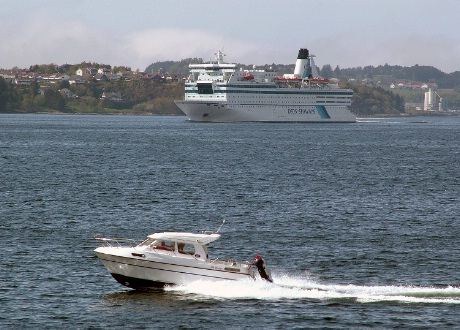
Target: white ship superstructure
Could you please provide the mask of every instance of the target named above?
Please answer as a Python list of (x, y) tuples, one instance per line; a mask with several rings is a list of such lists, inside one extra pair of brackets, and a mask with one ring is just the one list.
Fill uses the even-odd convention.
[(339, 88), (337, 84), (318, 76), (312, 57), (307, 49), (300, 49), (293, 74), (285, 74), (279, 77), (275, 72), (262, 70), (246, 70), (238, 69), (236, 64), (223, 62), (223, 52), (216, 52), (216, 62), (200, 64), (189, 64), (190, 74), (185, 84), (185, 93), (184, 100), (174, 102), (183, 111), (190, 120), (204, 122), (242, 122), (246, 121), (265, 122), (355, 122), (356, 118), (350, 111), (351, 99), (353, 94), (352, 90)]

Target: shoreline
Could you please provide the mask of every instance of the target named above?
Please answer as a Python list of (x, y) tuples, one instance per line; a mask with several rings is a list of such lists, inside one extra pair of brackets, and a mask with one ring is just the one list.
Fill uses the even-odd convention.
[[(16, 114), (31, 115), (67, 115), (71, 116), (78, 115), (88, 115), (93, 116), (97, 115), (108, 116), (162, 116), (181, 117), (185, 117), (185, 114), (179, 114), (175, 113), (167, 114), (145, 113), (127, 112), (70, 112), (48, 111), (43, 111), (39, 112), (4, 112), (0, 113), (1, 114), (7, 114), (12, 115)], [(451, 117), (460, 116), (460, 111), (455, 112), (439, 112), (429, 113), (425, 112), (417, 113), (406, 113), (384, 114), (376, 114), (368, 116), (362, 116), (356, 115), (357, 120), (358, 119), (385, 118), (412, 117)]]
[(168, 116), (181, 117), (185, 117), (185, 115), (170, 113), (172, 114), (158, 114), (152, 113), (118, 112), (73, 112), (45, 111), (39, 112), (1, 112), (0, 114), (7, 114), (11, 115), (15, 114), (32, 115), (70, 115), (68, 116), (77, 115), (89, 115), (94, 116), (92, 115), (113, 116)]

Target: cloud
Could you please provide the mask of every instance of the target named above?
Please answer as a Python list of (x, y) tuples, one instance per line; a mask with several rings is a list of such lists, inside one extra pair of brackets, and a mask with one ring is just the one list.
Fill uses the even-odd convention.
[(206, 60), (218, 49), (231, 51), (228, 55), (234, 60), (245, 55), (258, 49), (257, 45), (231, 38), (226, 38), (221, 35), (194, 29), (170, 29), (160, 28), (140, 31), (130, 34), (125, 37), (125, 49), (126, 53), (139, 62), (149, 64), (153, 61), (164, 60), (176, 60), (193, 57), (201, 57)]
[(455, 39), (450, 37), (435, 35), (418, 35), (414, 34), (408, 35), (401, 34), (390, 38), (360, 38), (355, 36), (337, 35), (332, 37), (313, 40), (312, 45), (315, 54), (319, 56), (318, 64), (327, 64), (340, 65), (340, 67), (350, 67), (372, 65), (382, 65), (386, 63), (393, 65), (411, 66), (416, 64), (433, 66), (445, 72), (460, 71), (460, 39)]
[(258, 49), (257, 45), (231, 38), (226, 38), (221, 35), (199, 30), (181, 29), (151, 29), (123, 34), (114, 34), (102, 29), (91, 28), (79, 21), (59, 21), (47, 18), (29, 20), (17, 27), (11, 25), (0, 31), (0, 60), (0, 67), (7, 68), (15, 66), (22, 67), (27, 67), (33, 64), (52, 63), (60, 64), (67, 63), (79, 63), (83, 61), (92, 61), (116, 65), (126, 65), (143, 70), (148, 65), (155, 61), (168, 60), (177, 60), (189, 57), (202, 57), (207, 60), (218, 49), (230, 50), (231, 60), (238, 60), (245, 55)]
[(14, 66), (27, 67), (33, 64), (50, 63), (79, 63), (84, 60), (115, 65), (126, 65), (143, 70), (148, 65), (156, 61), (169, 60), (178, 60), (190, 57), (201, 57), (207, 61), (217, 49), (223, 49), (227, 56), (226, 61), (251, 64), (280, 63), (295, 63), (298, 47), (307, 47), (318, 57), (316, 61), (319, 66), (325, 64), (338, 65), (345, 67), (385, 64), (414, 65), (432, 65), (446, 72), (460, 70), (460, 40), (451, 37), (417, 34), (375, 38), (371, 35), (352, 35), (345, 33), (316, 37), (309, 35), (304, 41), (301, 35), (296, 39), (286, 38), (275, 42), (233, 38), (216, 32), (197, 29), (175, 28), (159, 28), (117, 33), (98, 27), (93, 27), (78, 20), (61, 20), (45, 15), (39, 15), (34, 18), (25, 19), (21, 24), (5, 22), (0, 31), (0, 67), (9, 68)]
[(17, 66), (21, 67), (39, 63), (56, 63), (58, 64), (79, 62), (83, 60), (102, 60), (105, 58), (110, 57), (113, 52), (113, 47), (107, 47), (107, 34), (101, 33), (101, 31), (95, 31), (77, 21), (70, 21), (62, 22), (58, 21), (49, 18), (27, 20), (17, 26), (10, 26), (0, 32), (0, 37), (2, 41), (0, 44), (0, 52), (2, 60), (1, 66), (6, 67)]

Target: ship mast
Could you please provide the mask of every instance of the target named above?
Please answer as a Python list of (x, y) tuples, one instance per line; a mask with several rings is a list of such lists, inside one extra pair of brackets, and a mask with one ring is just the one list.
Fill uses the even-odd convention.
[(224, 56), (227, 54), (225, 54), (220, 50), (219, 50), (214, 54), (217, 62), (217, 64), (221, 64), (224, 63)]

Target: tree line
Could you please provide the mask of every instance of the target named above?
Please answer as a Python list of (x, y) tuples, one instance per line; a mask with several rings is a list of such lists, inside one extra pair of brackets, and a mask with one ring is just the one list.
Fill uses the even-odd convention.
[[(180, 110), (176, 107), (173, 100), (183, 98), (183, 84), (177, 82), (165, 83), (147, 79), (110, 81), (100, 81), (92, 80), (87, 83), (70, 85), (68, 81), (64, 81), (48, 86), (41, 86), (35, 81), (26, 86), (15, 85), (0, 77), (0, 112), (44, 112), (55, 111), (67, 113), (112, 113), (117, 112), (171, 114), (181, 114)], [(112, 98), (113, 94), (119, 95), (119, 98)]]

